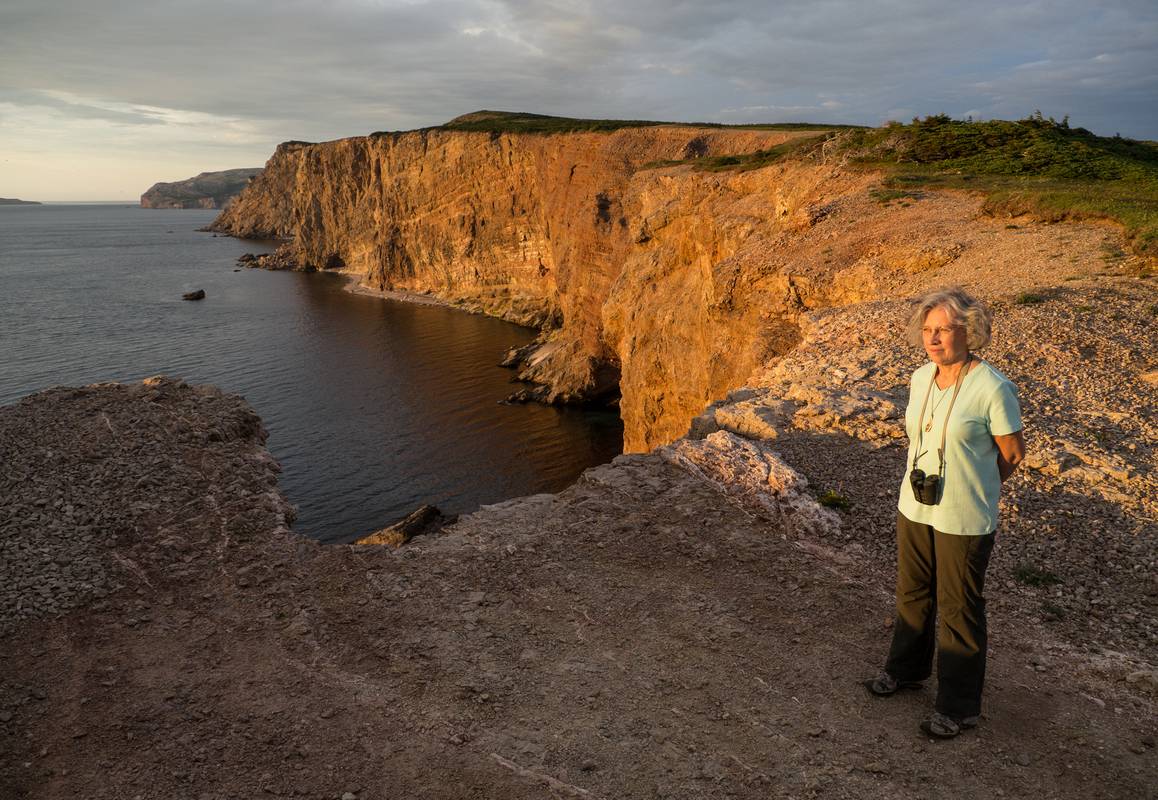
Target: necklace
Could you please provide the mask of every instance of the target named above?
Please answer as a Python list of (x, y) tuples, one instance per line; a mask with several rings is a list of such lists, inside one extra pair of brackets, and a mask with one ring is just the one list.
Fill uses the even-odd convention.
[(938, 387), (937, 391), (940, 392), (940, 396), (936, 399), (930, 412), (929, 420), (924, 427), (925, 432), (930, 432), (932, 429), (937, 408), (949, 393), (948, 388), (942, 390)]

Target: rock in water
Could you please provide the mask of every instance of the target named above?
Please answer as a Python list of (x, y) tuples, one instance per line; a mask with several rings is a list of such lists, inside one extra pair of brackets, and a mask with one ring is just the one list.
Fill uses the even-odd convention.
[(182, 294), (182, 300), (193, 301), (200, 300), (206, 298), (206, 293), (202, 288), (194, 291)]
[(312, 272), (317, 270), (308, 265), (299, 265), (294, 257), (292, 249), (283, 245), (272, 253), (266, 253), (258, 255), (251, 253), (244, 254), (237, 259), (237, 265), (249, 268), (258, 268), (270, 270), (298, 270)]
[(437, 507), (430, 505), (423, 505), (400, 522), (359, 539), (355, 543), (361, 545), (386, 545), (398, 547), (406, 543), (415, 536), (432, 532), (453, 521), (455, 517), (446, 517)]

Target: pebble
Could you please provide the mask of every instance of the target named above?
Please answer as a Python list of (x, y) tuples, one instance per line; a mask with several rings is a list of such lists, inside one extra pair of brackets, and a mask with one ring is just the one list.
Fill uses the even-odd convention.
[(342, 794), (341, 800), (358, 800), (357, 795), (353, 792), (347, 791)]
[(1029, 766), (1031, 762), (1031, 757), (1026, 753), (1019, 753), (1016, 757), (1016, 761), (1019, 765), (1023, 766)]

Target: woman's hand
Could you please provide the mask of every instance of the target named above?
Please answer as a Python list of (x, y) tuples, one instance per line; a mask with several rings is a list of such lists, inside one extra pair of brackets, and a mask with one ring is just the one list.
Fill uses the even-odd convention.
[(1022, 430), (1011, 434), (993, 437), (998, 450), (997, 460), (1001, 482), (1009, 478), (1024, 458), (1025, 452), (1025, 444)]

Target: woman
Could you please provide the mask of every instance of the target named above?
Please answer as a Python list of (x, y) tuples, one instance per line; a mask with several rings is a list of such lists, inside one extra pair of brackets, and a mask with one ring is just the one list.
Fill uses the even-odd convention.
[(1005, 376), (973, 354), (990, 342), (991, 316), (985, 306), (958, 287), (934, 291), (919, 300), (908, 327), (910, 343), (923, 345), (930, 362), (917, 369), (911, 380), (905, 427), (910, 441), (906, 473), (900, 491), (897, 522), (898, 568), (895, 623), (889, 656), (882, 674), (864, 684), (874, 696), (890, 696), (901, 689), (918, 687), (932, 672), (935, 645), (937, 653), (938, 688), (934, 712), (920, 727), (930, 735), (948, 739), (977, 724), (985, 670), (987, 635), (983, 592), (985, 574), (995, 540), (1000, 486), (1025, 456), (1016, 388)]

